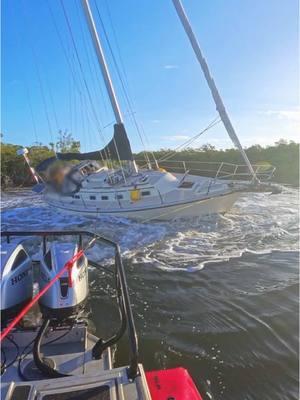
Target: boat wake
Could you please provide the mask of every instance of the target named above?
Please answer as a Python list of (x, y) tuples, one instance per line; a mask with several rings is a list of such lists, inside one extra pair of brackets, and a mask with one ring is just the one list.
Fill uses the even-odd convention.
[[(264, 254), (277, 250), (284, 251), (292, 251), (297, 250), (298, 230), (297, 191), (278, 196), (270, 196), (258, 194), (250, 194), (241, 199), (231, 211), (231, 213), (224, 216), (215, 216), (197, 220), (190, 220), (174, 222), (164, 225), (166, 232), (163, 240), (152, 243), (140, 250), (129, 252), (135, 264), (144, 263), (166, 270), (184, 270), (190, 272), (200, 270), (212, 263), (217, 263), (227, 261), (233, 258), (241, 258), (245, 253)], [(284, 198), (288, 195), (288, 201)]]
[[(124, 257), (130, 259), (133, 264), (143, 264), (164, 270), (173, 271), (183, 270), (189, 272), (198, 271), (209, 265), (241, 257), (246, 253), (263, 254), (278, 250), (283, 251), (290, 251), (297, 250), (298, 231), (297, 190), (292, 189), (281, 194), (272, 196), (264, 194), (247, 194), (236, 203), (231, 212), (223, 216), (215, 216), (167, 222), (160, 222), (142, 223), (122, 218), (103, 216), (93, 220), (83, 217), (60, 213), (44, 204), (41, 198), (27, 190), (17, 191), (3, 194), (1, 206), (2, 212), (2, 230), (17, 229), (65, 229), (80, 228), (92, 231), (107, 236), (120, 243), (122, 251)], [(95, 260), (110, 263), (111, 254), (96, 246), (89, 252), (89, 256)]]
[[(101, 217), (95, 220), (60, 213), (47, 207), (39, 198), (26, 191), (5, 194), (2, 198), (2, 229), (87, 229), (112, 238), (120, 243), (129, 283), (129, 289), (140, 340), (141, 357), (147, 369), (171, 368), (175, 365), (186, 365), (200, 385), (199, 370), (203, 380), (209, 383), (215, 398), (230, 399), (251, 398), (275, 399), (283, 398), (296, 399), (298, 391), (298, 281), (298, 190), (291, 190), (278, 195), (248, 194), (240, 199), (227, 215), (160, 223), (141, 223), (119, 218)], [(97, 333), (110, 333), (113, 317), (117, 310), (108, 303), (107, 296), (115, 296), (113, 279), (101, 269), (94, 268), (90, 275), (91, 304), (93, 320)], [(89, 252), (89, 257), (106, 265), (112, 265), (112, 254), (101, 247), (95, 246)], [(127, 351), (120, 346), (116, 357), (121, 366), (127, 359)], [(34, 242), (29, 249), (34, 255), (38, 248)], [(111, 318), (102, 318), (108, 311)]]

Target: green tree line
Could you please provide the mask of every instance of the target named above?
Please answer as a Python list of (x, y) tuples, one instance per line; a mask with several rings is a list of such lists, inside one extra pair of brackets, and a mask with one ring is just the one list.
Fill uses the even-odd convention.
[[(299, 143), (291, 141), (280, 140), (273, 145), (263, 147), (259, 145), (254, 145), (246, 149), (247, 154), (252, 164), (262, 163), (266, 165), (274, 165), (276, 169), (273, 179), (274, 182), (299, 186)], [(23, 157), (17, 155), (15, 152), (23, 146), (13, 144), (1, 143), (1, 179), (2, 187), (28, 185), (32, 184), (32, 180), (29, 173), (28, 168), (24, 161)], [(244, 164), (239, 151), (235, 149), (230, 149), (218, 150), (213, 146), (208, 144), (197, 148), (190, 148), (180, 151), (174, 152), (171, 160), (197, 161), (206, 162), (219, 162), (221, 161), (234, 164)], [(73, 140), (72, 136), (66, 132), (60, 132), (59, 140), (56, 144), (51, 143), (47, 146), (39, 143), (28, 147), (29, 153), (28, 155), (33, 167), (43, 160), (54, 155), (54, 151), (71, 151), (75, 152), (80, 150), (80, 143)], [(158, 161), (163, 158), (173, 150), (168, 149), (163, 149), (152, 153)], [(144, 155), (141, 153), (134, 155), (138, 159), (143, 159)], [(149, 156), (150, 160), (152, 156), (150, 152)]]
[[(2, 188), (10, 186), (26, 186), (33, 183), (31, 175), (23, 157), (16, 154), (18, 150), (24, 146), (1, 142), (1, 182)], [(48, 146), (41, 143), (37, 142), (27, 148), (29, 152), (28, 155), (32, 166), (35, 167), (42, 161), (50, 157), (54, 156), (55, 152), (80, 152), (80, 142), (73, 139), (72, 134), (66, 130), (64, 131), (60, 130), (58, 133), (57, 143), (50, 142)]]
[[(277, 168), (271, 181), (284, 184), (288, 184), (299, 187), (299, 143), (292, 141), (288, 141), (281, 139), (273, 145), (263, 147), (259, 145), (254, 145), (246, 149), (247, 156), (252, 164), (261, 164), (266, 166), (271, 165)], [(221, 162), (235, 164), (244, 164), (241, 154), (237, 149), (233, 148), (219, 150), (210, 144), (206, 144), (198, 148), (188, 148), (182, 151), (174, 152), (170, 160), (178, 161), (182, 160), (191, 162), (196, 161), (206, 163), (219, 163)], [(172, 153), (172, 149), (163, 149), (152, 153), (157, 160), (164, 159), (170, 153)], [(142, 152), (136, 157), (142, 159)], [(148, 153), (150, 160), (152, 155)], [(173, 165), (170, 161), (169, 165)]]

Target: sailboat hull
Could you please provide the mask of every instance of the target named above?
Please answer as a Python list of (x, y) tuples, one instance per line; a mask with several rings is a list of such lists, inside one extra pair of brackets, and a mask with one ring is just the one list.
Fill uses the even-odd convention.
[(56, 209), (73, 214), (80, 215), (93, 218), (105, 215), (107, 216), (122, 217), (144, 221), (157, 220), (169, 220), (181, 218), (200, 217), (215, 214), (221, 214), (229, 211), (234, 204), (242, 194), (241, 192), (234, 192), (189, 202), (179, 203), (175, 205), (167, 205), (156, 207), (152, 207), (140, 209), (122, 210), (93, 210), (73, 208), (69, 205), (47, 202), (50, 206)]

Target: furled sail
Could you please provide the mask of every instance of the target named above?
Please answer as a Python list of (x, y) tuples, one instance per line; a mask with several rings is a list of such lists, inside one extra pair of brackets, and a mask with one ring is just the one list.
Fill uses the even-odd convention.
[(99, 161), (108, 160), (116, 160), (120, 161), (133, 159), (131, 147), (127, 135), (124, 125), (122, 123), (114, 124), (114, 134), (112, 140), (102, 149), (97, 151), (85, 153), (56, 153), (56, 156), (51, 157), (41, 162), (36, 168), (38, 172), (42, 172), (46, 170), (51, 164), (57, 160), (63, 160), (67, 161), (74, 160), (101, 160)]

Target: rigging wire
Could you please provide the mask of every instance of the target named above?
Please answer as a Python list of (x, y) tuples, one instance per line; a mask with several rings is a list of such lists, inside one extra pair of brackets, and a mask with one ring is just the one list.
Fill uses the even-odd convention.
[(78, 120), (77, 116), (78, 118), (77, 107), (77, 96), (75, 92), (75, 91), (72, 92), (74, 93), (73, 98), (74, 114), (73, 113), (74, 117), (74, 127), (72, 133), (77, 134), (77, 124)]
[[(84, 96), (82, 96), (83, 107), (84, 117), (86, 121), (86, 124), (85, 124), (88, 136), (89, 146), (90, 148), (92, 145), (91, 132), (93, 129), (88, 110), (87, 101), (86, 97)], [(97, 137), (99, 140), (99, 136), (98, 134), (94, 136)]]
[(146, 161), (150, 166), (150, 161), (148, 156), (146, 152), (146, 149), (142, 134), (134, 114), (130, 99), (126, 89), (125, 84), (123, 80), (122, 75), (112, 48), (110, 41), (101, 16), (96, 0), (94, 0), (95, 5), (97, 14), (108, 45), (112, 58), (119, 80), (120, 80), (123, 91), (130, 113), (132, 119), (139, 136), (144, 149), (144, 156), (146, 160)]
[[(108, 116), (108, 110), (106, 104), (102, 87), (100, 78), (99, 77), (99, 73), (95, 72), (97, 71), (95, 63), (94, 51), (91, 48), (91, 41), (89, 40), (87, 41), (85, 36), (86, 36), (82, 23), (80, 16), (80, 11), (78, 2), (76, 2), (76, 7), (79, 24), (81, 32), (81, 35), (83, 43), (87, 61), (89, 68), (91, 77), (92, 75), (96, 82), (97, 81), (99, 86), (99, 90), (104, 107), (106, 113)], [(96, 96), (97, 94), (96, 89), (96, 85), (93, 85), (94, 93)], [(90, 45), (87, 44), (89, 43)]]
[(162, 157), (157, 161), (165, 161), (171, 158), (175, 155), (178, 150), (182, 150), (193, 143), (194, 142), (203, 134), (221, 122), (221, 120), (219, 116), (217, 116), (214, 120), (210, 122), (210, 123), (207, 127), (197, 134), (182, 144), (178, 146), (173, 150)]
[(130, 115), (135, 126), (139, 136), (142, 144), (144, 148), (144, 155), (147, 162), (149, 163), (149, 160), (146, 151), (145, 144), (142, 137), (141, 132), (137, 123), (129, 97), (125, 84), (123, 80), (122, 75), (112, 48), (110, 41), (101, 16), (96, 0), (94, 0), (98, 17), (100, 21), (101, 25), (103, 31), (110, 51), (116, 71), (122, 86), (123, 91), (126, 102), (129, 109), (129, 115)]
[[(96, 73), (94, 58), (93, 55), (91, 58), (91, 48), (87, 44), (84, 31), (81, 20), (80, 16), (80, 12), (79, 8), (78, 3), (76, 3), (77, 17), (78, 17), (81, 34), (87, 62), (90, 73), (90, 75), (94, 80), (98, 82), (98, 87), (102, 101), (103, 102), (106, 113), (108, 112), (104, 98), (103, 89), (102, 91), (101, 83), (99, 78), (99, 74)], [(103, 131), (104, 127), (102, 125), (102, 131), (100, 135), (99, 135), (101, 139), (104, 146), (107, 144), (107, 141)], [(92, 86), (95, 98), (97, 98), (96, 84), (93, 84)], [(107, 158), (107, 154), (105, 154), (107, 159), (108, 158), (112, 158), (110, 156), (109, 148), (108, 151), (108, 156)]]
[[(73, 89), (72, 84), (72, 80), (71, 78), (69, 79), (68, 92), (69, 92), (68, 95), (69, 98), (68, 99), (69, 112), (70, 126), (71, 132), (73, 132), (73, 117), (72, 100), (72, 93)], [(70, 47), (70, 58), (72, 61), (72, 52)]]
[[(117, 157), (119, 164), (123, 177), (125, 184), (126, 182), (126, 178), (123, 167), (120, 157), (119, 152), (119, 150), (116, 143), (115, 138), (115, 134), (112, 139), (115, 146), (115, 150), (116, 150)], [(106, 151), (108, 151), (109, 157), (106, 156), (106, 158), (111, 158), (110, 156), (110, 152), (109, 147), (103, 149), (103, 150), (106, 154)], [(63, 5), (63, 0), (61, 0), (61, 4)], [(97, 32), (96, 35), (97, 37)], [(90, 18), (92, 18), (91, 16)]]
[(48, 85), (48, 89), (50, 100), (50, 102), (52, 106), (53, 111), (54, 119), (56, 126), (58, 132), (60, 127), (58, 120), (55, 104), (53, 98), (52, 91), (48, 83), (47, 87)]
[(101, 130), (101, 124), (97, 115), (93, 101), (90, 90), (88, 86), (87, 81), (84, 74), (83, 67), (78, 51), (73, 33), (70, 21), (68, 17), (68, 15), (65, 8), (63, 0), (60, 0), (60, 3), (63, 10), (64, 15), (69, 32), (75, 52), (75, 53), (79, 66), (82, 76), (85, 88), (87, 92), (89, 100), (90, 100), (91, 106), (95, 119), (97, 122), (100, 132)]
[[(81, 79), (77, 79), (75, 73), (76, 67), (74, 70), (71, 62), (66, 48), (59, 29), (52, 9), (49, 0), (47, 2), (48, 8), (52, 22), (54, 26), (57, 37), (58, 35), (59, 42), (63, 52), (63, 54), (69, 68), (75, 86), (78, 92), (85, 104), (85, 108), (87, 117), (88, 119), (88, 110), (86, 97), (86, 93), (88, 90), (81, 90), (83, 89), (80, 85), (84, 85), (86, 89), (87, 85), (85, 81), (83, 84)], [(91, 102), (91, 97), (88, 96), (90, 105), (92, 105), (92, 109), (91, 111), (93, 123), (96, 128), (97, 133), (101, 132), (101, 126), (99, 126), (99, 122), (96, 115), (95, 118), (95, 110)], [(103, 163), (106, 163), (101, 152), (100, 151), (100, 155)], [(82, 79), (84, 80), (83, 70), (82, 73)], [(73, 40), (72, 42), (73, 46), (74, 44)], [(66, 16), (64, 15), (64, 16), (66, 20)]]
[(80, 105), (81, 119), (81, 127), (84, 137), (84, 143), (83, 141), (84, 148), (84, 152), (86, 152), (87, 138), (86, 130), (85, 125), (85, 120), (84, 116), (83, 103), (82, 96), (79, 96)]
[[(112, 16), (110, 11), (109, 4), (107, 0), (104, 1), (104, 2), (108, 17), (111, 27), (115, 43), (117, 50), (118, 55), (124, 78), (127, 89), (128, 97), (131, 98), (129, 97), (130, 87), (128, 77), (126, 71), (125, 64), (122, 57), (120, 47), (118, 41), (117, 34), (114, 25)], [(147, 142), (148, 146), (150, 145), (147, 134), (146, 134), (145, 130), (141, 121), (139, 121), (139, 125), (143, 136), (144, 136), (146, 142)], [(149, 151), (146, 150), (145, 149), (147, 156), (149, 152), (151, 154), (155, 164), (157, 168), (158, 166), (157, 161), (153, 151)], [(131, 100), (131, 104), (133, 104), (132, 98)], [(144, 144), (144, 148), (146, 149), (146, 147)]]
[[(85, 88), (87, 92), (93, 114), (98, 125), (99, 132), (102, 136), (103, 134), (100, 121), (97, 114), (95, 108), (92, 98), (91, 93), (88, 86), (87, 81), (85, 77), (83, 67), (78, 51), (75, 40), (70, 22), (65, 8), (63, 0), (60, 0), (60, 2), (69, 32), (75, 52), (76, 57), (81, 71), (84, 84)], [(100, 152), (102, 159), (103, 163), (104, 161), (101, 152)], [(104, 153), (106, 153), (106, 150), (104, 150)], [(109, 158), (107, 155), (105, 156)]]
[(81, 94), (81, 90), (76, 79), (70, 60), (65, 47), (59, 30), (50, 4), (49, 0), (47, 0), (47, 3), (49, 11), (51, 18), (52, 21), (61, 46), (65, 59), (66, 60), (69, 67), (70, 72), (77, 89), (80, 94)]
[(122, 57), (120, 48), (117, 37), (116, 31), (114, 26), (112, 17), (109, 6), (107, 0), (104, 1), (104, 2), (106, 10), (108, 15), (109, 21), (111, 26), (114, 39), (116, 46), (119, 59), (122, 70), (127, 88), (129, 88), (129, 84), (127, 75), (124, 62)]

